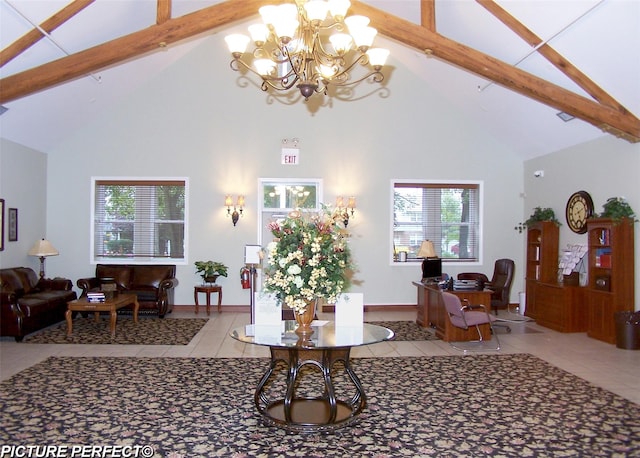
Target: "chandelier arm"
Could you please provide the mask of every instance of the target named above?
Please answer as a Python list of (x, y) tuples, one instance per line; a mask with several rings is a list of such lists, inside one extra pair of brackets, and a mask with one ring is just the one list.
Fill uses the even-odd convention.
[[(363, 66), (368, 64), (369, 60), (367, 54), (361, 54), (350, 64), (344, 68), (341, 68), (340, 71), (335, 74), (329, 79), (327, 80), (329, 84), (333, 83), (335, 81), (335, 85), (343, 85), (355, 84), (355, 82), (351, 83), (347, 82), (351, 71), (359, 62)], [(359, 82), (367, 78), (373, 74), (372, 72), (357, 80)], [(337, 65), (344, 64), (344, 58)]]
[(266, 58), (272, 61), (277, 64), (282, 64), (288, 61), (285, 55), (283, 59), (279, 59), (278, 56), (283, 54), (281, 49), (277, 45), (273, 50), (269, 51), (263, 47), (257, 48), (253, 51), (253, 55), (254, 59), (261, 58)]
[(332, 86), (330, 85), (342, 87), (353, 86), (371, 77), (372, 77), (372, 82), (379, 83), (384, 80), (384, 75), (380, 71), (374, 70), (356, 80), (345, 82), (339, 82), (329, 81), (327, 86)]
[[(287, 90), (294, 86), (299, 79), (298, 75), (290, 81), (289, 80), (292, 75), (291, 71), (282, 77), (273, 77), (262, 75), (240, 59), (233, 59), (230, 63), (231, 70), (239, 71), (241, 67), (258, 76), (263, 80), (263, 91), (265, 84), (274, 89), (279, 90)], [(280, 87), (273, 82), (280, 82)]]
[(282, 51), (286, 58), (286, 61), (288, 61), (291, 68), (286, 76), (296, 75), (294, 80), (293, 80), (292, 84), (287, 87), (293, 87), (293, 84), (299, 80), (305, 80), (304, 74), (306, 69), (302, 67), (308, 62), (303, 56), (300, 63), (296, 57), (299, 57), (299, 53), (294, 53), (293, 55), (289, 52), (288, 48), (284, 47)]
[[(280, 91), (288, 90), (292, 88), (300, 78), (296, 75), (294, 78), (290, 79), (287, 77), (267, 77), (260, 75), (263, 80), (263, 84), (265, 84), (274, 89)], [(279, 82), (279, 85), (273, 82)]]

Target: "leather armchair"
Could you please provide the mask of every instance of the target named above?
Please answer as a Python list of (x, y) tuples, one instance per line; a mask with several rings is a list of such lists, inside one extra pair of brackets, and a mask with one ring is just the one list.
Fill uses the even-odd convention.
[(510, 293), (515, 271), (515, 264), (513, 260), (504, 258), (495, 261), (493, 274), (490, 281), (484, 273), (468, 272), (458, 274), (457, 278), (460, 280), (478, 280), (479, 284), (483, 283), (484, 287), (492, 290), (491, 301), (491, 306), (497, 316), (499, 308), (505, 309), (508, 307), (510, 299)]

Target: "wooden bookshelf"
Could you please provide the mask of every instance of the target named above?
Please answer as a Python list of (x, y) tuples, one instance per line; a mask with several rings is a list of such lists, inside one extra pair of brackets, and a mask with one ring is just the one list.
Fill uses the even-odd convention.
[(605, 218), (592, 218), (587, 220), (588, 248), (588, 270), (589, 278), (587, 299), (588, 307), (588, 325), (587, 334), (591, 337), (610, 343), (616, 343), (614, 313), (620, 311), (634, 311), (634, 219), (627, 218), (617, 221)]
[(526, 256), (526, 271), (525, 275), (526, 291), (526, 305), (525, 314), (535, 320), (538, 312), (537, 307), (538, 298), (537, 291), (537, 285), (540, 283), (557, 283), (558, 267), (559, 239), (559, 228), (555, 223), (548, 221), (534, 223), (527, 229)]

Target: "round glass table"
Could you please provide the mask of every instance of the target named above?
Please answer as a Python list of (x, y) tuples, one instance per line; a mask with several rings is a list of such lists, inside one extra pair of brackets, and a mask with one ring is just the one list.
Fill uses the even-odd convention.
[[(312, 326), (313, 334), (300, 335), (295, 332), (296, 321), (284, 321), (279, 325), (247, 325), (231, 330), (230, 336), (241, 342), (269, 347), (271, 356), (269, 367), (258, 383), (254, 396), (255, 406), (267, 424), (298, 432), (316, 432), (331, 431), (353, 423), (366, 405), (366, 397), (362, 384), (353, 370), (350, 361), (351, 348), (391, 340), (395, 336), (392, 330), (379, 326), (366, 323), (356, 326), (337, 326), (332, 321), (313, 321)], [(310, 383), (306, 379), (320, 372), (322, 383), (319, 390), (309, 389)], [(334, 383), (338, 371), (343, 371), (344, 376), (338, 394)], [(282, 363), (286, 372), (281, 390), (273, 389), (278, 386), (277, 376), (282, 373)], [(307, 392), (301, 394), (297, 391), (303, 385)], [(305, 366), (311, 366), (311, 370), (304, 370)]]

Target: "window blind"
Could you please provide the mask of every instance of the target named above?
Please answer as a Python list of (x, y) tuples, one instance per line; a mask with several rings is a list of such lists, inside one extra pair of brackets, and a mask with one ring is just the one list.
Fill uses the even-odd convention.
[(394, 257), (400, 251), (407, 252), (407, 260), (422, 260), (416, 256), (422, 240), (432, 240), (438, 256), (448, 261), (477, 261), (479, 257), (480, 241), (480, 220), (479, 216), (480, 200), (479, 183), (394, 183), (394, 212), (393, 235)]
[(95, 180), (94, 225), (94, 259), (98, 261), (111, 260), (137, 260), (146, 261), (174, 259), (184, 259), (185, 249), (184, 245), (185, 227), (185, 180), (152, 180)]

